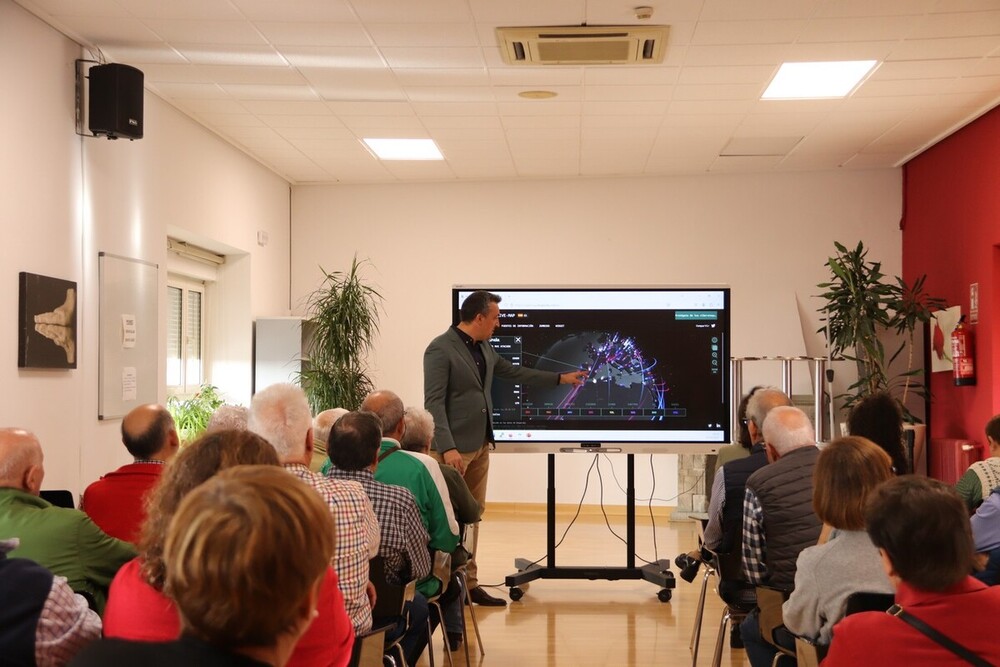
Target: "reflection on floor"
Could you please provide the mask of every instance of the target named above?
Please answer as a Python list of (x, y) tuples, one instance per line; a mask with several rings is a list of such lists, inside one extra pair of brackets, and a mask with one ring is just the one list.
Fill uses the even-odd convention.
[[(657, 600), (658, 586), (644, 581), (537, 580), (525, 586), (525, 597), (502, 608), (475, 607), (487, 654), (480, 660), (474, 641), (470, 648), (474, 665), (502, 667), (579, 667), (677, 665), (691, 665), (690, 643), (701, 583), (701, 574), (692, 585), (678, 578), (671, 602), (664, 604)], [(489, 591), (508, 599), (503, 577), (514, 572), (514, 558), (523, 557), (533, 560), (545, 555), (545, 518), (542, 512), (490, 511), (487, 515), (480, 534), (480, 583), (501, 585)], [(610, 533), (601, 514), (580, 516), (557, 552), (558, 565), (625, 566), (625, 544)], [(656, 555), (649, 515), (637, 517), (637, 555), (647, 560), (668, 559), (696, 545), (695, 524), (656, 518)], [(711, 665), (723, 606), (709, 582), (698, 665)], [(745, 664), (745, 652), (730, 649), (726, 640), (721, 664), (731, 667)], [(624, 517), (611, 517), (611, 525), (620, 536), (625, 536)], [(434, 656), (438, 665), (447, 665), (438, 637)], [(558, 519), (557, 537), (561, 534), (572, 515)], [(456, 665), (465, 664), (463, 652), (455, 654)], [(417, 665), (428, 665), (426, 652)]]

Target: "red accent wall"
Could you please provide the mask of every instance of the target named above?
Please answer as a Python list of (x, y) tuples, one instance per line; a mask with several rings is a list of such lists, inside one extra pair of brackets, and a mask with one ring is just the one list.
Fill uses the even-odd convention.
[(984, 442), (983, 428), (990, 417), (1000, 412), (1000, 371), (996, 367), (1000, 360), (1000, 276), (1000, 110), (999, 106), (904, 165), (904, 214), (902, 222), (903, 276), (908, 282), (921, 274), (927, 274), (927, 288), (930, 293), (945, 297), (950, 305), (959, 305), (966, 316), (969, 311), (969, 285), (979, 283), (979, 323), (973, 326), (977, 386), (955, 387), (950, 373), (932, 373), (931, 437), (968, 438)]

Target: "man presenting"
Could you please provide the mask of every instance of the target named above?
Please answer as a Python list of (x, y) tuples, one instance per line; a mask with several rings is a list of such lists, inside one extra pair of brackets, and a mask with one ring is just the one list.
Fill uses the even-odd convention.
[[(494, 376), (520, 383), (543, 385), (568, 384), (581, 385), (587, 377), (586, 371), (573, 371), (561, 374), (514, 366), (495, 352), (487, 342), (499, 326), (499, 296), (485, 291), (474, 291), (464, 300), (460, 309), (460, 323), (431, 341), (424, 354), (424, 402), (435, 421), (434, 444), (436, 456), (461, 472), (473, 496), (485, 508), (490, 446), (493, 442), (491, 385)], [(475, 538), (472, 547), (473, 557), (468, 564), (467, 573), (471, 599), (477, 604), (503, 607), (506, 603), (478, 587)]]

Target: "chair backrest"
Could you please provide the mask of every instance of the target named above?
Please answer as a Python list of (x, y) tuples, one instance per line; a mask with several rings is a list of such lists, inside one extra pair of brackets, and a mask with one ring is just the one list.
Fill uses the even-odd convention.
[(757, 586), (756, 590), (759, 613), (758, 618), (761, 636), (766, 642), (773, 643), (774, 630), (783, 626), (782, 605), (789, 595), (788, 591), (768, 586)]
[(849, 615), (862, 612), (873, 611), (885, 611), (891, 607), (894, 603), (894, 594), (869, 592), (856, 592), (849, 595), (846, 602), (845, 615)]
[(369, 579), (376, 589), (376, 604), (372, 611), (373, 618), (388, 618), (401, 616), (405, 602), (413, 599), (415, 590), (415, 582), (411, 581), (404, 585), (390, 584), (386, 578), (384, 560), (381, 555), (377, 555), (369, 561)]
[(41, 490), (38, 495), (44, 500), (58, 507), (74, 509), (75, 507), (73, 494), (68, 490)]
[(392, 626), (383, 626), (378, 628), (374, 628), (369, 632), (356, 636), (352, 649), (352, 654), (347, 667), (382, 667), (386, 632)]

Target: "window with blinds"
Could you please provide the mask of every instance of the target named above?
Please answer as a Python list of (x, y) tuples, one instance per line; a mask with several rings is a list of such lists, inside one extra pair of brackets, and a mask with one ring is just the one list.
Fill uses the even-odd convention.
[(197, 391), (204, 379), (204, 337), (203, 333), (205, 284), (201, 282), (184, 280), (171, 276), (168, 282), (167, 294), (168, 300), (167, 345), (166, 376), (169, 394), (191, 394)]

